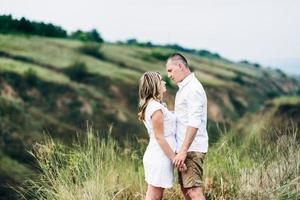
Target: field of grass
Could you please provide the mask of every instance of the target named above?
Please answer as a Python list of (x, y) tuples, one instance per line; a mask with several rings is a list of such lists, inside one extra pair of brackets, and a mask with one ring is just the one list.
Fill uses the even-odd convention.
[(13, 60), (5, 58), (0, 58), (0, 71), (7, 72), (15, 72), (15, 73), (23, 75), (24, 74), (30, 69), (34, 70), (39, 79), (56, 83), (61, 84), (70, 84), (70, 82), (69, 78), (62, 74), (57, 73), (52, 71), (48, 69), (42, 68), (36, 65)]
[[(32, 179), (25, 183), (23, 187), (16, 188), (23, 199), (42, 199), (73, 200), (85, 199), (89, 200), (96, 199), (145, 199), (146, 185), (144, 179), (142, 161), (142, 157), (147, 141), (139, 141), (141, 145), (135, 149), (133, 141), (127, 141), (127, 146), (121, 147), (111, 138), (110, 134), (99, 136), (89, 127), (84, 140), (76, 141), (70, 146), (66, 146), (49, 138), (37, 146), (32, 154), (37, 159), (42, 174), (36, 179)], [(210, 148), (205, 160), (204, 185), (206, 199), (235, 199), (252, 200), (275, 199), (294, 200), (300, 198), (300, 148), (299, 131), (297, 125), (290, 123), (283, 129), (265, 127), (267, 131), (260, 134), (252, 134), (242, 137), (236, 132), (224, 133), (219, 141)], [(173, 188), (165, 191), (164, 199), (183, 199), (177, 184), (176, 183)]]

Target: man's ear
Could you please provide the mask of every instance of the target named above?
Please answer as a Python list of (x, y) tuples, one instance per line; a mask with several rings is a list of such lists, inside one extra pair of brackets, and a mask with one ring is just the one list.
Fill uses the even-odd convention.
[(182, 63), (178, 63), (179, 68), (182, 72), (184, 67), (185, 67)]

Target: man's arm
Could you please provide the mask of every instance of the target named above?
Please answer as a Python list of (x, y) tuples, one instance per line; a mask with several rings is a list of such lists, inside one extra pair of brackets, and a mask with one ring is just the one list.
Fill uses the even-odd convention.
[(183, 165), (187, 155), (187, 152), (195, 137), (197, 132), (198, 128), (196, 128), (188, 126), (186, 132), (185, 138), (182, 146), (179, 152), (175, 157), (173, 160), (173, 164), (177, 167), (175, 168), (181, 168)]

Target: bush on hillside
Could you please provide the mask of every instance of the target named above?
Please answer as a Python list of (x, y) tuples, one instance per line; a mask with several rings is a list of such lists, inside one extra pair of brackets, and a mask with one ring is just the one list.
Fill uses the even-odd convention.
[(100, 33), (95, 29), (90, 30), (92, 31), (85, 32), (81, 30), (78, 30), (74, 32), (70, 35), (71, 38), (79, 40), (86, 42), (88, 41), (100, 43), (104, 43), (102, 42), (104, 41), (100, 35)]
[(253, 66), (257, 68), (261, 68), (261, 65), (257, 63), (254, 63)]
[(248, 65), (249, 65), (256, 68), (261, 68), (261, 65), (257, 63), (252, 63), (246, 60), (242, 60), (237, 63)]
[(197, 56), (198, 55), (205, 57), (216, 58), (221, 58), (221, 56), (217, 53), (211, 53), (210, 51), (206, 50), (198, 50), (197, 52)]
[(166, 62), (169, 57), (172, 53), (174, 53), (173, 51), (165, 50), (167, 51), (159, 50), (154, 50), (149, 53), (146, 53), (140, 54), (140, 58), (148, 62), (158, 61), (165, 62)]
[(77, 81), (81, 81), (85, 79), (88, 75), (86, 64), (83, 62), (75, 61), (77, 62), (75, 62), (67, 68), (65, 70), (65, 74), (70, 77), (70, 79)]
[(127, 44), (132, 45), (138, 45), (139, 43), (136, 39), (132, 38), (133, 39), (128, 39), (126, 42)]
[(242, 60), (240, 61), (239, 62), (239, 63), (248, 65), (252, 64), (248, 61), (246, 60)]
[(89, 42), (87, 43), (86, 43), (82, 46), (79, 48), (79, 51), (83, 53), (94, 57), (99, 59), (103, 59), (103, 55), (100, 50), (101, 45), (99, 43)]
[(239, 74), (235, 76), (232, 80), (237, 83), (241, 85), (244, 85), (246, 83), (243, 79), (241, 75), (240, 76)]
[(29, 69), (25, 71), (24, 75), (26, 80), (28, 84), (32, 86), (36, 86), (37, 85), (39, 81), (36, 70), (35, 70), (31, 68), (29, 68)]
[(270, 99), (280, 96), (280, 92), (279, 92), (275, 90), (270, 90), (272, 91), (267, 91), (266, 93), (269, 99), (270, 97)]
[(158, 60), (162, 61), (166, 61), (170, 55), (169, 53), (165, 53), (158, 51), (152, 51), (150, 54), (150, 56)]

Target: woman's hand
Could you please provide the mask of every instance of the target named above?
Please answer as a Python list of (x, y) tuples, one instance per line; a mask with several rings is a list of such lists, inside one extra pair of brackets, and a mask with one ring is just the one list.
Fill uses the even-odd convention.
[(177, 167), (178, 171), (183, 172), (181, 171), (186, 171), (187, 169), (187, 167), (185, 163), (182, 165), (178, 168)]

